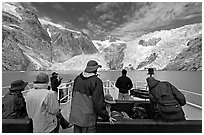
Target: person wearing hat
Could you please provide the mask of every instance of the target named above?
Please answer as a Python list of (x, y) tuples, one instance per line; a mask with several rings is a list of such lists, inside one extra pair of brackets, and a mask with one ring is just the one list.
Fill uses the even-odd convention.
[(92, 133), (96, 132), (96, 125), (98, 116), (99, 116), (103, 119), (108, 121), (108, 120), (112, 123), (114, 119), (110, 117), (105, 105), (104, 95), (103, 88), (103, 84), (100, 78), (97, 77), (97, 69), (103, 67), (94, 60), (90, 60), (87, 64), (87, 65), (84, 71), (74, 79), (73, 92), (72, 94), (71, 109), (69, 120), (70, 123), (74, 125), (74, 133)]
[[(51, 78), (50, 77), (52, 91), (58, 92), (58, 87), (61, 83), (63, 78), (59, 77), (59, 81), (58, 78), (58, 73), (57, 72), (53, 72)], [(59, 94), (60, 96), (60, 100), (62, 98), (63, 94), (63, 93), (61, 90)]]
[(122, 75), (117, 79), (115, 85), (119, 90), (119, 92), (118, 99), (127, 100), (129, 99), (129, 94), (128, 92), (133, 86), (132, 82), (130, 78), (126, 76), (127, 72), (127, 70), (123, 69), (122, 71)]
[(146, 79), (149, 90), (149, 96), (150, 102), (153, 108), (154, 115), (154, 119), (156, 120), (169, 121), (178, 121), (185, 120), (185, 115), (183, 110), (181, 106), (183, 106), (186, 104), (186, 100), (184, 95), (173, 85), (169, 82), (165, 81), (160, 81), (156, 79), (153, 77), (149, 77)]
[(26, 108), (26, 104), (23, 96), (21, 92), (24, 90), (28, 83), (22, 80), (16, 80), (11, 83), (11, 86), (8, 93), (2, 98), (2, 118), (5, 119), (18, 119), (25, 118), (27, 115)]
[(28, 92), (25, 97), (27, 113), (28, 113), (28, 117), (32, 119), (33, 123), (33, 132), (36, 133), (50, 133), (48, 132), (54, 133), (58, 132), (59, 128), (57, 117), (59, 114), (59, 104), (57, 100), (57, 97), (54, 91), (52, 91), (48, 90), (49, 76), (45, 73), (42, 72), (37, 75), (36, 79), (33, 83), (33, 89), (30, 89)]
[(146, 74), (151, 76), (149, 77), (152, 77), (154, 73), (154, 68), (148, 68), (148, 73)]

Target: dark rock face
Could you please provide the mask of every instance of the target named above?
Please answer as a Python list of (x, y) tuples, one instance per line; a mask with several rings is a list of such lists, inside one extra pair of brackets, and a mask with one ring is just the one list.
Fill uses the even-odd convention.
[(184, 50), (173, 60), (163, 69), (166, 70), (189, 70), (193, 71), (202, 70), (202, 35), (200, 35), (200, 36), (194, 39), (191, 39), (187, 44), (189, 47)]
[(98, 51), (93, 44), (90, 38), (85, 34), (83, 32), (79, 33), (71, 32), (67, 30), (59, 30), (59, 28), (51, 28), (52, 36), (52, 40), (47, 31), (47, 27), (43, 27), (34, 11), (30, 9), (24, 8), (19, 4), (5, 3), (3, 4), (9, 4), (15, 7), (15, 14), (10, 13), (9, 10), (3, 11), (2, 14), (2, 58), (3, 56), (2, 63), (3, 71), (12, 70), (18, 70), (16, 71), (25, 70), (45, 70), (51, 66), (51, 62), (53, 63), (58, 62), (62, 62), (69, 59), (74, 56), (81, 54), (90, 54), (98, 52)]
[(147, 65), (150, 64), (155, 61), (157, 57), (158, 57), (156, 53), (151, 54), (149, 57), (147, 57), (145, 61), (141, 62), (136, 69), (138, 69)]
[[(61, 31), (57, 33), (52, 35), (52, 40), (53, 38), (52, 45), (54, 51), (53, 54), (53, 58), (55, 62), (63, 62), (77, 55), (84, 54), (90, 54), (97, 53), (98, 51), (96, 47), (93, 44), (89, 37), (85, 35), (82, 33), (77, 33), (65, 30), (61, 30)], [(64, 57), (65, 56), (67, 57)]]
[(123, 67), (124, 53), (124, 49), (126, 49), (126, 44), (116, 45), (112, 44), (112, 45), (104, 49), (105, 57), (105, 59), (108, 65), (111, 70), (115, 70), (122, 69)]
[(160, 38), (154, 38), (150, 39), (148, 41), (142, 40), (139, 41), (139, 44), (143, 46), (154, 46), (162, 39)]
[(37, 54), (38, 56), (39, 57), (48, 60), (50, 59), (50, 55), (48, 55), (49, 45), (50, 39), (48, 35), (44, 29), (42, 27), (36, 16), (33, 12), (28, 9), (24, 9), (20, 8), (22, 9), (18, 9), (18, 13), (20, 14), (22, 18), (20, 19), (9, 13), (5, 12), (3, 12), (2, 16), (3, 20), (2, 37), (2, 55), (3, 59), (2, 60), (2, 64), (3, 70), (33, 70), (37, 67), (30, 65), (34, 65), (29, 58), (25, 55), (26, 51), (25, 48), (29, 48), (30, 51)]

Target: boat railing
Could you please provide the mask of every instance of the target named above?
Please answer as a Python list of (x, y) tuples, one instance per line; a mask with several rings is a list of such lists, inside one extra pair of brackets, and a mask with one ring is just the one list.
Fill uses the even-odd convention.
[[(70, 102), (72, 97), (72, 92), (73, 84), (74, 82), (72, 81), (70, 82), (64, 82), (58, 87), (59, 89), (58, 96), (58, 100), (59, 100), (61, 104), (66, 104)], [(187, 104), (191, 105), (198, 108), (202, 109), (202, 94), (197, 93), (186, 90), (179, 89), (184, 95), (186, 98)], [(104, 80), (106, 81), (103, 81), (104, 94), (110, 94), (117, 90), (117, 88), (115, 86), (115, 81), (108, 80)], [(133, 88), (136, 88), (145, 90), (147, 85), (146, 83), (141, 81), (136, 81), (138, 82), (133, 83)], [(26, 87), (24, 92), (23, 90), (23, 95), (25, 95), (28, 91), (29, 89), (33, 88), (33, 83), (29, 83)], [(2, 87), (2, 95), (5, 95), (6, 92), (4, 91), (8, 91), (10, 87), (11, 86), (4, 86), (6, 87)]]

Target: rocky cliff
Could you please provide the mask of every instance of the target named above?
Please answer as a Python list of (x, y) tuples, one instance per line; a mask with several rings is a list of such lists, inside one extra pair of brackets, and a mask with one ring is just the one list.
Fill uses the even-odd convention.
[(193, 25), (188, 25), (175, 29), (158, 31), (143, 35), (132, 41), (127, 43), (127, 48), (125, 51), (124, 66), (128, 68), (130, 64), (132, 69), (142, 70), (149, 67), (153, 67), (159, 70), (201, 70), (201, 64), (202, 54), (201, 56), (202, 48), (202, 37), (200, 36), (202, 33), (202, 24), (191, 24)]
[(69, 70), (71, 69), (80, 70), (84, 69), (88, 60), (93, 59), (97, 60), (101, 64), (103, 65), (103, 69), (119, 70), (120, 69), (125, 68), (133, 70), (142, 70), (149, 67), (155, 68), (158, 70), (202, 70), (202, 23), (197, 23), (183, 26), (178, 28), (151, 32), (138, 37), (131, 41), (125, 42), (113, 36), (108, 36), (102, 40), (91, 40), (90, 37), (81, 31), (71, 30), (66, 27), (43, 19), (39, 19), (34, 10), (24, 7), (18, 3), (10, 3), (4, 2), (2, 5), (2, 71), (15, 70), (19, 71), (22, 70)]
[(3, 71), (12, 70), (46, 70), (55, 63), (63, 62), (77, 55), (84, 54), (90, 54), (97, 53), (98, 51), (88, 36), (82, 32), (72, 31), (61, 26), (59, 27), (51, 25), (49, 24), (55, 24), (53, 23), (46, 24), (39, 19), (34, 11), (28, 8), (25, 8), (18, 3), (9, 3), (5, 2), (2, 6), (3, 7), (2, 16), (2, 67)]
[(202, 35), (199, 36), (191, 40), (187, 43), (188, 48), (184, 49), (176, 58), (170, 61), (170, 63), (162, 70), (189, 70), (193, 71), (202, 70)]
[[(39, 69), (44, 67), (48, 67), (50, 65), (49, 62), (45, 62), (50, 59), (48, 51), (50, 49), (49, 45), (50, 39), (47, 33), (42, 27), (34, 12), (32, 10), (23, 8), (21, 5), (14, 3), (3, 3), (2, 20), (2, 69), (5, 70), (32, 70)], [(40, 66), (39, 63), (44, 63)]]

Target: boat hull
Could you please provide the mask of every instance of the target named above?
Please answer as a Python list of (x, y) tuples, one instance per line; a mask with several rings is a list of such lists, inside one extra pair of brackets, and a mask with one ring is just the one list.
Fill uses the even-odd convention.
[(157, 121), (153, 120), (153, 112), (149, 101), (117, 101), (116, 103), (112, 104), (111, 105), (111, 111), (119, 111), (119, 112), (123, 111), (127, 113), (129, 115), (131, 115), (131, 109), (135, 103), (139, 105), (141, 105), (146, 109), (147, 113), (147, 119), (128, 119), (120, 118), (118, 117), (116, 122), (112, 125), (107, 122), (103, 122), (101, 121), (97, 122), (97, 132), (100, 133), (201, 133), (202, 131), (202, 120), (187, 120), (183, 121), (169, 122)]

